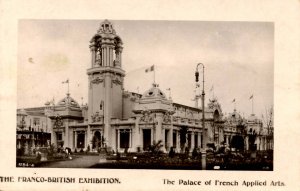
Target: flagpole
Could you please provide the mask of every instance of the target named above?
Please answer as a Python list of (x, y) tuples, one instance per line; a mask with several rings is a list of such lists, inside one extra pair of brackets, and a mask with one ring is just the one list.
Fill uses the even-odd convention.
[(153, 65), (153, 68), (154, 72), (153, 70), (154, 74), (154, 85), (155, 83), (155, 65)]
[(253, 103), (254, 97), (252, 97), (252, 115), (253, 113)]
[(68, 90), (67, 94), (69, 95), (69, 78), (68, 81)]

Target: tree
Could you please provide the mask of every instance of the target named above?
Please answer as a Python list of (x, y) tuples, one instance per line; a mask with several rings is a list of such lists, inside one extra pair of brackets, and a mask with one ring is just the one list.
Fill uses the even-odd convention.
[(157, 155), (161, 153), (161, 148), (163, 147), (162, 140), (160, 140), (156, 143), (157, 142), (153, 141), (153, 145), (151, 145), (149, 146), (149, 150), (152, 155)]
[(263, 114), (263, 120), (264, 124), (267, 129), (267, 134), (266, 138), (267, 142), (267, 150), (272, 150), (273, 148), (273, 136), (274, 130), (273, 123), (274, 119), (273, 116), (274, 118), (273, 111), (273, 106), (271, 106), (268, 110), (266, 107), (265, 116)]

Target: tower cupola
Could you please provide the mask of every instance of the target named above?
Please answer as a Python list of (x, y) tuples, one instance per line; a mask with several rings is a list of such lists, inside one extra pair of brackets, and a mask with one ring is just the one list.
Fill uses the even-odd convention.
[(92, 55), (92, 66), (90, 67), (108, 67), (106, 66), (121, 68), (121, 64), (122, 44), (123, 44), (121, 38), (117, 35), (112, 23), (107, 20), (105, 20), (100, 24), (100, 28), (98, 29), (96, 34), (93, 37), (90, 42), (90, 48)]

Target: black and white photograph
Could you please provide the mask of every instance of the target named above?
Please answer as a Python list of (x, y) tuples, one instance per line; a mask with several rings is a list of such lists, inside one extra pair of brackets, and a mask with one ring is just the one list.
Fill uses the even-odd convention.
[(70, 20), (19, 20), (18, 91), (18, 103), (16, 133), (16, 167), (81, 168), (160, 169), (205, 170), (273, 170), (274, 119), (273, 106), (274, 24), (269, 22), (212, 22), (190, 21), (117, 21), (104, 19), (90, 21)]

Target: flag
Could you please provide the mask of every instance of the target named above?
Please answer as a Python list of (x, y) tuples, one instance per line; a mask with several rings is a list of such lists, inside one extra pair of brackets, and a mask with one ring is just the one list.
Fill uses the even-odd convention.
[(253, 99), (253, 95), (251, 95), (249, 99)]
[(152, 65), (152, 66), (146, 69), (145, 72), (147, 73), (153, 71), (154, 71), (154, 65)]
[(29, 59), (28, 57), (28, 61), (31, 63), (34, 63), (33, 58), (31, 57)]
[(61, 82), (64, 84), (65, 83), (69, 83), (69, 79), (66, 79), (68, 80)]
[(214, 86), (212, 86), (210, 90), (210, 92), (214, 90)]
[(50, 103), (54, 106), (55, 105), (55, 101), (54, 96)]
[(233, 99), (232, 103), (236, 101), (237, 100)]
[(200, 87), (200, 84), (197, 83), (196, 86), (196, 88)]

